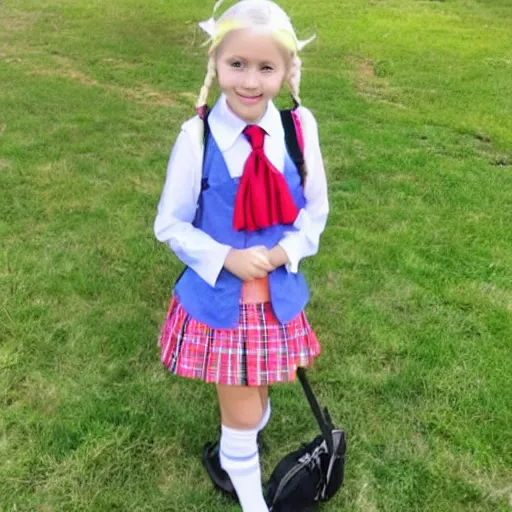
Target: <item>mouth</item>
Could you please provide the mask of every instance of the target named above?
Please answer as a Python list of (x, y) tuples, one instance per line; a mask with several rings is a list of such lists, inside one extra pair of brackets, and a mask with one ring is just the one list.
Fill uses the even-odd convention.
[(252, 96), (248, 96), (238, 93), (237, 94), (237, 95), (241, 101), (242, 102), (249, 105), (253, 105), (259, 102), (261, 99), (263, 95)]

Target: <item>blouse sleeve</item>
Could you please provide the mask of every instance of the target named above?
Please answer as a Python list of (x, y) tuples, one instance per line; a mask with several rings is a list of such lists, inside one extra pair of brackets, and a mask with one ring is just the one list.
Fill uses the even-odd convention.
[(195, 215), (201, 187), (202, 161), (202, 147), (190, 131), (182, 130), (179, 135), (171, 153), (167, 168), (166, 179), (158, 206), (154, 227), (155, 236), (160, 241), (168, 244), (171, 249), (182, 262), (191, 268), (204, 280), (213, 287), (223, 267), (225, 259), (231, 247), (220, 243), (204, 232), (192, 225)]
[(304, 191), (306, 202), (304, 207), (300, 210), (294, 226), (298, 230), (286, 232), (278, 244), (286, 251), (289, 261), (287, 268), (292, 273), (298, 272), (299, 264), (303, 258), (314, 255), (318, 252), (320, 236), (325, 228), (329, 210), (327, 190), (327, 181), (320, 147), (316, 120), (311, 112), (304, 107), (299, 107), (299, 112), (302, 124), (304, 141), (304, 155), (307, 173)]

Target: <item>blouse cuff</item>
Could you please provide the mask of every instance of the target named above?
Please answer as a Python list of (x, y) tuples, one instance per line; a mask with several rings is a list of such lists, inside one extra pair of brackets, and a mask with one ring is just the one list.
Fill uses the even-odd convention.
[(299, 232), (290, 233), (290, 234), (281, 240), (278, 244), (286, 253), (288, 257), (288, 262), (286, 266), (287, 271), (291, 273), (297, 273), (299, 268), (300, 259), (300, 252), (299, 250), (296, 237), (300, 236)]

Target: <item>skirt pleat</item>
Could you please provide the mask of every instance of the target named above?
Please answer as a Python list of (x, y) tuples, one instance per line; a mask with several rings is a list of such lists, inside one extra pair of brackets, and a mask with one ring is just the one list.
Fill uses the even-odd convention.
[(286, 324), (280, 323), (275, 316), (270, 303), (250, 304), (240, 303), (239, 326), (234, 329), (215, 329), (195, 320), (186, 313), (174, 296), (171, 301), (167, 317), (160, 336), (161, 358), (164, 365), (173, 373), (184, 377), (201, 379), (206, 382), (231, 385), (261, 386), (281, 382), (295, 381), (296, 368), (310, 366), (313, 360), (320, 352), (319, 343), (303, 312)]

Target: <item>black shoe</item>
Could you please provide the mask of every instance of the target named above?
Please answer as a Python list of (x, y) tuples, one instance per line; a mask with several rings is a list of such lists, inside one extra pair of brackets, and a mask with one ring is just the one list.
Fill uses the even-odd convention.
[(237, 495), (229, 476), (222, 468), (220, 464), (219, 449), (219, 442), (209, 442), (204, 446), (203, 453), (203, 459), (202, 459), (205, 469), (216, 488), (226, 495), (237, 501), (238, 501)]

